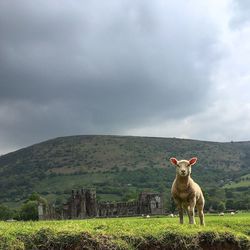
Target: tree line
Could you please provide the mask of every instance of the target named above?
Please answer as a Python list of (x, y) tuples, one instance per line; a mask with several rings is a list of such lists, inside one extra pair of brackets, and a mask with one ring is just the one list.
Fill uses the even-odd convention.
[(24, 201), (22, 205), (17, 209), (10, 208), (9, 206), (2, 204), (0, 204), (0, 220), (8, 220), (10, 219), (27, 221), (30, 220), (38, 220), (38, 204), (41, 203), (47, 205), (47, 201), (38, 194), (36, 193), (32, 193), (28, 198), (28, 199)]

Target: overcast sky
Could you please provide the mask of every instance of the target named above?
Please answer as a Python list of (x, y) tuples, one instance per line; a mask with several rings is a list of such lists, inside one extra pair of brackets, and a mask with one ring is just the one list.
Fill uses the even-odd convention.
[(18, 0), (0, 0), (0, 155), (41, 141), (61, 136), (81, 134), (98, 134), (131, 135), (188, 138), (213, 141), (250, 140), (250, 0), (178, 0), (174, 1), (160, 0), (82, 0)]

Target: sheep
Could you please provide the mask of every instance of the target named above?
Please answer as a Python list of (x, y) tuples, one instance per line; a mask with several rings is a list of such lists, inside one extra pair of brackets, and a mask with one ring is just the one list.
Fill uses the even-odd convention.
[(224, 212), (222, 212), (218, 214), (220, 215), (218, 216), (224, 216)]
[(173, 215), (172, 213), (168, 215), (169, 217), (173, 218), (174, 217), (174, 213)]
[(234, 214), (235, 216), (235, 212), (234, 212), (229, 213), (233, 216)]
[(195, 213), (194, 209), (197, 208), (200, 220), (200, 225), (205, 225), (204, 216), (204, 212), (203, 212), (205, 201), (202, 191), (199, 185), (195, 182), (193, 180), (190, 175), (191, 173), (191, 166), (197, 162), (197, 158), (194, 157), (189, 160), (182, 160), (178, 161), (176, 158), (171, 158), (170, 161), (176, 168), (176, 177), (172, 185), (171, 193), (175, 203), (177, 206), (179, 212), (180, 224), (183, 224), (183, 210), (185, 209), (188, 215), (190, 224), (195, 224), (195, 219), (194, 217)]

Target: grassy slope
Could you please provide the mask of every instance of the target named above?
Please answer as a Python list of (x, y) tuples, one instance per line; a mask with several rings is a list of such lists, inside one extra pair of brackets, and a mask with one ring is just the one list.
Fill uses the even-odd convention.
[(166, 191), (170, 186), (174, 177), (174, 168), (169, 165), (168, 160), (172, 155), (181, 158), (188, 158), (195, 155), (199, 157), (199, 164), (193, 168), (194, 179), (201, 183), (204, 189), (221, 186), (249, 172), (250, 148), (250, 142), (238, 143), (223, 143), (207, 142), (169, 138), (128, 137), (110, 136), (71, 136), (50, 140), (0, 157), (0, 197), (0, 202), (20, 202), (35, 190), (47, 198), (64, 197), (74, 188), (93, 186), (97, 188), (100, 198), (110, 197), (117, 199), (127, 192), (138, 192), (147, 188), (157, 191)]
[(250, 242), (250, 213), (246, 214), (238, 214), (234, 216), (228, 215), (221, 217), (215, 215), (206, 216), (206, 227), (202, 227), (198, 225), (191, 226), (187, 224), (179, 225), (178, 218), (169, 218), (165, 217), (157, 218), (124, 218), (102, 219), (95, 219), (76, 221), (54, 221), (32, 222), (16, 222), (12, 223), (4, 222), (0, 222), (0, 247), (7, 249), (15, 245), (17, 249), (22, 249), (25, 245), (27, 249), (49, 249), (53, 247), (57, 249), (74, 249), (74, 247), (82, 245), (95, 247), (98, 249), (105, 246), (115, 249), (153, 249), (157, 246), (174, 249), (197, 249), (198, 245), (203, 246), (209, 245), (215, 247), (218, 243), (219, 249), (223, 249), (224, 243), (236, 247), (237, 245), (243, 247), (240, 249), (246, 249)]
[(250, 187), (250, 174), (245, 175), (241, 176), (238, 180), (227, 184), (223, 187), (227, 188), (232, 189), (243, 187)]

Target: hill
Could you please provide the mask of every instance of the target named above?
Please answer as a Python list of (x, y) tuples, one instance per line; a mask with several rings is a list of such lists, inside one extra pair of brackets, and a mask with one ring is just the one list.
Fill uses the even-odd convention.
[(108, 136), (89, 136), (77, 136), (61, 137), (47, 141), (4, 155), (0, 157), (0, 202), (12, 204), (23, 201), (28, 195), (35, 191), (39, 193), (48, 199), (61, 203), (69, 194), (72, 188), (93, 187), (97, 188), (98, 199), (109, 200), (130, 200), (136, 198), (139, 191), (147, 189), (164, 192), (168, 201), (170, 188), (175, 175), (175, 168), (169, 164), (168, 159), (172, 156), (179, 158), (189, 158), (193, 156), (198, 156), (198, 163), (192, 168), (192, 176), (203, 188), (208, 201), (207, 206), (211, 206), (210, 201), (216, 201), (218, 206), (221, 199), (225, 204), (229, 198), (232, 207), (232, 200), (243, 206), (249, 206), (249, 185), (243, 186), (239, 195), (237, 187), (228, 188), (228, 184), (239, 181), (250, 172), (250, 142), (240, 142), (222, 143), (172, 138), (163, 138)]

